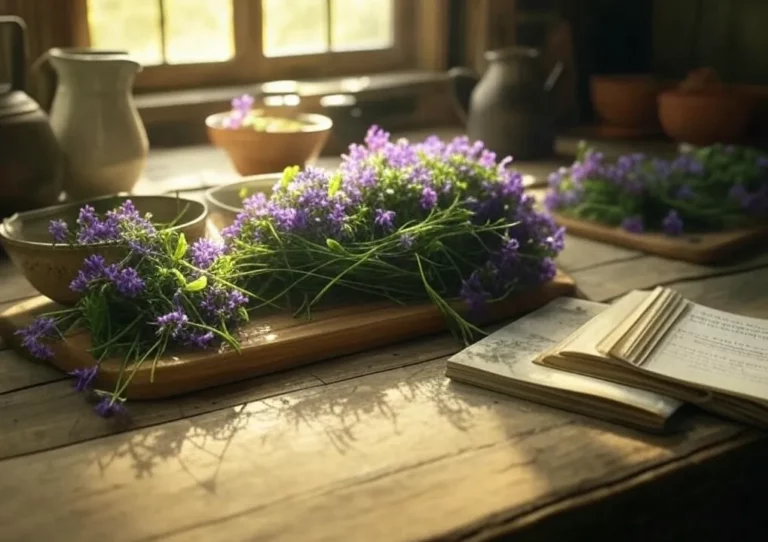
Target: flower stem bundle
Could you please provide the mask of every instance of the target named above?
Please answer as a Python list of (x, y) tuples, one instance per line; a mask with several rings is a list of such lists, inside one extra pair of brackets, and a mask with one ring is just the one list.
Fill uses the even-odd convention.
[(551, 174), (549, 178), (550, 187), (545, 202), (548, 209), (575, 218), (621, 227), (630, 232), (661, 231), (672, 237), (684, 233), (719, 231), (748, 226), (768, 218), (768, 156), (754, 149), (733, 146), (715, 145), (680, 153), (671, 160), (649, 158), (642, 154), (625, 155), (610, 163), (602, 154), (582, 144), (574, 164)]
[(239, 348), (238, 330), (251, 316), (279, 309), (307, 319), (317, 307), (385, 300), (395, 304), (432, 302), (445, 316), (450, 329), (466, 344), (482, 333), (472, 321), (487, 304), (550, 280), (555, 274), (554, 257), (563, 247), (563, 231), (547, 216), (535, 211), (533, 198), (523, 192), (522, 176), (510, 167), (511, 159), (499, 160), (481, 144), (462, 137), (446, 143), (433, 136), (420, 143), (390, 140), (389, 134), (373, 126), (362, 145), (352, 145), (337, 171), (288, 168), (268, 198), (261, 193), (244, 200), (244, 210), (223, 234), (223, 243), (202, 239), (188, 245), (184, 237), (168, 229), (156, 228), (148, 217), (140, 217), (129, 203), (101, 218), (85, 207), (72, 234), (67, 224), (51, 223), (51, 232), (56, 242), (119, 243), (126, 248), (124, 259), (109, 263), (97, 254), (88, 258), (71, 287), (83, 295), (75, 307), (42, 317), (21, 332), (25, 347), (39, 357), (51, 356), (50, 341), (82, 327), (90, 333), (95, 366), (75, 370), (77, 389), (91, 390), (98, 377), (98, 365), (106, 358), (123, 358), (122, 372), (116, 389), (95, 391), (102, 397), (97, 409), (102, 415), (121, 411), (126, 389), (139, 366), (158, 363), (171, 349)]

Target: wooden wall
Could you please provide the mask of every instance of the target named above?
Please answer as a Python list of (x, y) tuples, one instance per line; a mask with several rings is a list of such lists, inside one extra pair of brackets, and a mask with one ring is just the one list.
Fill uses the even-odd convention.
[(683, 76), (691, 67), (708, 66), (715, 68), (724, 80), (736, 82), (768, 84), (768, 0), (654, 0), (653, 27), (653, 68), (657, 73), (677, 77)]

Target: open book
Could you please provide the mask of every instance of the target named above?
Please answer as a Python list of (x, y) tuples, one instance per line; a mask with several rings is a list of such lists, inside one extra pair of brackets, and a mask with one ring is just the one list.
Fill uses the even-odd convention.
[(753, 425), (768, 427), (768, 320), (740, 316), (695, 304), (671, 289), (659, 287), (652, 291), (632, 291), (561, 341), (536, 358), (539, 365), (603, 379), (660, 393), (697, 405), (712, 412)]
[(588, 301), (562, 297), (493, 333), (448, 359), (446, 375), (452, 379), (529, 400), (647, 430), (661, 432), (669, 429), (669, 420), (682, 403), (662, 395), (598, 379), (535, 365), (533, 361), (541, 352), (552, 347), (589, 321), (603, 313), (607, 305)]

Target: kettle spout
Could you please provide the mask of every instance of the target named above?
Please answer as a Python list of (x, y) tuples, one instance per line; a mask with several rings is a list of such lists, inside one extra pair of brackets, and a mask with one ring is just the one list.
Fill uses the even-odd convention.
[(449, 70), (448, 74), (451, 80), (452, 89), (452, 93), (457, 112), (462, 121), (466, 123), (469, 114), (470, 104), (470, 100), (472, 92), (479, 81), (479, 77), (470, 69), (462, 67), (456, 67)]

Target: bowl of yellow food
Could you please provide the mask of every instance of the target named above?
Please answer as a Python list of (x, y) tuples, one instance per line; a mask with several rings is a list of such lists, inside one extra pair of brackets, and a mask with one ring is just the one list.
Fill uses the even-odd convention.
[(268, 173), (248, 176), (239, 181), (211, 188), (205, 192), (205, 202), (208, 207), (210, 224), (217, 233), (233, 223), (238, 214), (243, 211), (243, 200), (258, 193), (262, 193), (269, 197), (275, 184), (279, 182), (284, 174), (280, 173)]
[(317, 114), (302, 113), (292, 110), (271, 111), (267, 109), (253, 109), (253, 98), (247, 95), (233, 99), (231, 111), (212, 115), (205, 119), (210, 142), (226, 151), (236, 170), (243, 176), (277, 172), (282, 172), (284, 168), (295, 165), (304, 166), (316, 160), (327, 141), (333, 124), (330, 118)]

